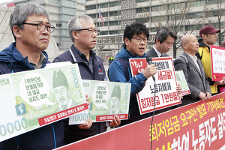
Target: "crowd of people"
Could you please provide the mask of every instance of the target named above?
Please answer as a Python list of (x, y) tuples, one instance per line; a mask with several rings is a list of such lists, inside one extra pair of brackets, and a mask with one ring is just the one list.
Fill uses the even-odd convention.
[[(107, 125), (112, 126), (122, 126), (151, 116), (151, 114), (140, 115), (137, 101), (136, 94), (142, 90), (145, 85), (145, 81), (157, 73), (157, 67), (153, 64), (148, 64), (143, 72), (133, 77), (131, 75), (129, 61), (130, 58), (163, 57), (169, 57), (167, 53), (177, 39), (176, 33), (170, 27), (164, 26), (159, 28), (155, 37), (155, 45), (148, 51), (146, 51), (147, 42), (149, 38), (149, 29), (143, 23), (136, 22), (126, 25), (123, 38), (124, 43), (121, 49), (116, 55), (114, 60), (110, 64), (108, 71), (109, 80), (115, 82), (122, 82), (131, 83), (130, 103), (129, 110), (129, 119), (121, 121), (117, 115), (111, 122), (92, 122), (89, 118), (85, 123), (78, 125), (69, 125), (68, 119), (61, 120), (29, 132), (20, 135), (4, 141), (0, 142), (0, 150), (48, 150), (62, 146), (106, 131)], [(22, 71), (44, 68), (49, 62), (47, 53), (44, 51), (48, 46), (50, 38), (50, 34), (54, 31), (55, 27), (51, 25), (49, 15), (47, 11), (43, 6), (35, 4), (25, 4), (16, 6), (10, 17), (10, 27), (15, 40), (16, 41), (0, 52), (0, 74), (14, 73)], [(201, 100), (208, 100), (213, 95), (217, 93), (217, 86), (225, 84), (225, 77), (220, 81), (212, 81), (211, 72), (211, 63), (210, 50), (209, 46), (215, 44), (217, 37), (217, 33), (221, 31), (216, 29), (212, 26), (205, 26), (200, 31), (201, 40), (197, 40), (196, 35), (184, 35), (181, 39), (181, 43), (184, 53), (174, 61), (175, 70), (182, 70), (187, 81), (191, 94), (183, 97), (182, 102), (179, 106), (183, 106)], [(68, 32), (73, 43), (68, 50), (54, 59), (53, 63), (68, 61), (78, 64), (80, 71), (81, 78), (84, 79), (104, 81), (106, 74), (102, 60), (93, 50), (97, 41), (97, 30), (93, 20), (90, 16), (84, 15), (80, 15), (72, 18), (68, 24)], [(61, 80), (60, 84), (52, 84), (56, 93), (63, 88), (66, 92), (68, 90), (67, 81), (64, 74), (60, 70), (54, 73), (53, 80)], [(65, 101), (61, 101), (61, 110), (65, 107)], [(117, 94), (123, 92), (117, 87)], [(68, 92), (65, 93), (70, 101)], [(55, 97), (59, 100), (61, 95)], [(117, 95), (113, 95), (116, 99)], [(168, 110), (173, 108), (166, 108)], [(180, 91), (179, 87), (176, 88)]]

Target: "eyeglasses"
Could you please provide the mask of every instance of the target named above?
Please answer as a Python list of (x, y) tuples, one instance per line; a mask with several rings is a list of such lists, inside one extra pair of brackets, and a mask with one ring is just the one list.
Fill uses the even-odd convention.
[(44, 31), (46, 28), (48, 32), (52, 33), (55, 29), (55, 27), (49, 24), (50, 25), (46, 25), (42, 23), (22, 23), (24, 24), (37, 26), (37, 30), (42, 31)]
[(135, 37), (131, 37), (134, 38), (137, 42), (141, 42), (143, 40), (144, 43), (147, 43), (147, 38), (143, 38)]
[(96, 29), (90, 28), (85, 28), (87, 29), (83, 29), (73, 30), (75, 31), (79, 31), (86, 30), (91, 34), (95, 33), (96, 34), (97, 34), (101, 31)]

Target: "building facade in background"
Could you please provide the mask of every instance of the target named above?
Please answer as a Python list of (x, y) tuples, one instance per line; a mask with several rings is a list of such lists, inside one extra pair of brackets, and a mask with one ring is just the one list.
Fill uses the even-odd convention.
[[(108, 56), (114, 56), (120, 50), (123, 43), (123, 32), (126, 25), (136, 21), (145, 23), (150, 31), (150, 37), (148, 43), (147, 50), (151, 48), (154, 44), (154, 37), (158, 27), (162, 25), (168, 25), (176, 31), (179, 37), (187, 33), (191, 33), (195, 35), (199, 38), (199, 30), (206, 25), (212, 25), (217, 29), (221, 29), (222, 33), (224, 32), (225, 10), (225, 0), (119, 0), (121, 1), (115, 0), (24, 0), (24, 1), (16, 2), (16, 5), (33, 2), (38, 3), (46, 7), (50, 14), (50, 18), (56, 29), (53, 33), (53, 35), (61, 53), (68, 49), (72, 43), (67, 32), (67, 22), (75, 15), (86, 14), (90, 16), (94, 19), (96, 26), (100, 31), (95, 51), (102, 58), (104, 62), (108, 62)], [(183, 51), (178, 49), (176, 56), (180, 55)], [(99, 15), (100, 10), (104, 21), (104, 26), (102, 20)], [(224, 41), (224, 37), (221, 33), (220, 41)], [(173, 57), (173, 52), (172, 50), (168, 54)], [(219, 45), (218, 41), (217, 45)], [(178, 43), (177, 47), (179, 47)]]
[[(122, 45), (123, 41), (122, 42), (123, 31), (126, 25), (136, 21), (145, 23), (150, 31), (150, 38), (148, 42), (147, 50), (154, 45), (154, 37), (157, 30), (161, 25), (168, 25), (172, 28), (177, 32), (179, 37), (187, 33), (191, 33), (195, 35), (199, 38), (199, 31), (203, 26), (208, 25), (213, 25), (216, 29), (220, 28), (222, 32), (224, 31), (225, 11), (225, 0), (119, 0), (86, 0), (86, 14), (90, 16), (95, 19), (96, 25), (100, 30), (100, 34), (98, 40), (98, 49), (103, 52), (103, 58), (109, 54), (115, 55)], [(101, 10), (101, 13), (104, 18), (104, 27), (99, 16), (99, 10)], [(182, 49), (178, 49), (176, 57), (182, 53)], [(173, 52), (172, 49), (169, 53), (170, 56), (173, 56)], [(223, 35), (221, 35), (221, 41), (224, 41)], [(175, 46), (179, 47), (179, 43)]]

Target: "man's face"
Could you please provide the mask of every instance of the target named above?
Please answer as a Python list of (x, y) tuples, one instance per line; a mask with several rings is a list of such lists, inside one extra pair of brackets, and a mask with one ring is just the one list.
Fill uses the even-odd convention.
[(54, 92), (56, 100), (58, 101), (59, 105), (67, 105), (68, 102), (70, 97), (69, 96), (69, 91), (67, 87), (65, 86), (59, 86), (55, 88), (54, 87)]
[(202, 34), (203, 41), (207, 46), (215, 44), (217, 40), (217, 33), (213, 33), (211, 34)]
[(118, 109), (119, 103), (119, 98), (117, 97), (111, 97), (111, 106), (110, 104), (111, 108), (111, 111), (116, 111), (117, 107)]
[(170, 36), (168, 36), (166, 40), (164, 40), (161, 44), (160, 42), (157, 38), (156, 41), (156, 48), (162, 55), (162, 53), (166, 53), (169, 52), (169, 51), (173, 45), (174, 41), (174, 40), (175, 39)]
[(199, 44), (197, 39), (196, 36), (192, 35), (191, 34), (188, 38), (187, 45), (186, 49), (192, 54), (194, 55), (197, 51), (198, 53), (199, 48)]
[(125, 38), (126, 49), (133, 55), (142, 56), (144, 55), (147, 43), (147, 36), (145, 34), (137, 35), (136, 34), (131, 38), (131, 42), (128, 38)]
[[(76, 32), (75, 41), (76, 47), (79, 47), (79, 49), (88, 50), (90, 50), (94, 48), (96, 44), (97, 38), (97, 33), (86, 30), (80, 30), (82, 31), (77, 32), (79, 31), (74, 31), (72, 32)], [(80, 21), (83, 27), (82, 29), (91, 29), (96, 30), (95, 24), (91, 21), (88, 21), (84, 19), (81, 19)]]
[[(27, 48), (27, 50), (38, 52), (41, 52), (45, 50), (48, 46), (50, 38), (50, 32), (49, 32), (45, 29), (46, 30), (42, 31), (37, 30), (37, 26), (33, 25), (24, 24), (23, 27), (23, 31), (22, 29), (18, 38), (17, 36), (17, 41), (15, 42), (19, 42), (24, 48)], [(36, 24), (41, 23), (46, 25), (50, 25), (48, 19), (44, 16), (30, 15), (25, 22), (26, 23), (34, 23)]]

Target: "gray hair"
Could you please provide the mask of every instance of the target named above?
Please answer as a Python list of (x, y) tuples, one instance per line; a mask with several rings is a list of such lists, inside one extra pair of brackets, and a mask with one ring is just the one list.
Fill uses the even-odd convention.
[(74, 42), (74, 38), (72, 33), (74, 30), (78, 30), (83, 28), (83, 26), (80, 21), (80, 19), (84, 19), (88, 21), (94, 22), (92, 18), (90, 16), (86, 15), (78, 15), (80, 16), (76, 16), (71, 19), (68, 24), (68, 32), (72, 41), (73, 42)]
[(12, 13), (11, 13), (10, 17), (10, 21), (9, 21), (11, 29), (12, 32), (15, 40), (16, 40), (16, 38), (13, 32), (13, 26), (15, 26), (15, 25), (21, 28), (22, 30), (23, 28), (23, 23), (25, 23), (25, 22), (29, 16), (34, 15), (41, 16), (45, 16), (48, 20), (50, 24), (50, 22), (49, 15), (47, 10), (42, 6), (37, 4), (23, 4), (25, 5), (20, 5), (16, 6)]

